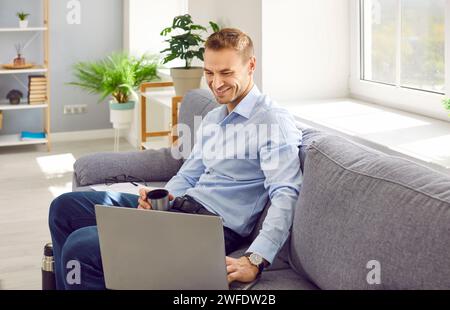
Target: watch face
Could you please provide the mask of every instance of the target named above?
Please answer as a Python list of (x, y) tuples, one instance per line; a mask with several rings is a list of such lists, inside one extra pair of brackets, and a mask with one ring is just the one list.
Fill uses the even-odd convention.
[(262, 262), (263, 264), (263, 259), (260, 255), (253, 253), (252, 253), (249, 258), (250, 262), (255, 265), (259, 266)]

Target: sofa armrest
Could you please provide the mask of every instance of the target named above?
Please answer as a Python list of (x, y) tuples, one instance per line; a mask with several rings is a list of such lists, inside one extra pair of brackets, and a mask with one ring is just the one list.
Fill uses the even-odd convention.
[(171, 154), (171, 148), (165, 148), (157, 150), (151, 150), (116, 153), (111, 152), (90, 154), (79, 158), (74, 164), (73, 190), (78, 187), (104, 183), (106, 178), (112, 177), (124, 174), (143, 179), (147, 182), (167, 182), (176, 174), (183, 163), (183, 159), (175, 159)]

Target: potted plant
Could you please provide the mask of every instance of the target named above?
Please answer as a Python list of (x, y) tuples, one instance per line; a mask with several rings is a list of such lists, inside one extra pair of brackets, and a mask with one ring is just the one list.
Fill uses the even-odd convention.
[[(164, 42), (169, 42), (169, 47), (160, 52), (163, 53), (170, 52), (164, 57), (163, 65), (177, 58), (185, 60), (185, 67), (171, 68), (171, 74), (174, 84), (177, 96), (184, 96), (187, 91), (191, 89), (199, 88), (203, 72), (203, 67), (191, 67), (192, 59), (197, 58), (203, 61), (204, 47), (202, 46), (205, 41), (200, 34), (207, 32), (207, 28), (194, 23), (190, 14), (176, 16), (171, 27), (166, 28), (161, 32), (161, 36), (166, 36), (174, 31), (176, 33)], [(215, 23), (210, 21), (209, 24), (214, 32), (219, 31), (219, 26)]]
[(30, 14), (23, 12), (17, 12), (16, 15), (19, 19), (19, 24), (20, 28), (27, 28), (28, 26), (28, 22), (27, 18)]
[[(443, 100), (443, 104), (446, 109), (450, 111), (450, 98), (445, 99)], [(450, 117), (450, 114), (449, 115)]]
[(159, 58), (147, 55), (137, 58), (124, 53), (114, 53), (103, 60), (92, 62), (79, 62), (74, 65), (74, 69), (76, 81), (68, 84), (77, 86), (89, 92), (101, 95), (100, 102), (110, 96), (114, 99), (110, 101), (110, 119), (116, 129), (128, 128), (132, 120), (135, 103), (138, 99), (136, 92), (141, 83), (154, 80), (158, 78), (157, 73)]
[(23, 93), (18, 90), (11, 90), (7, 95), (7, 97), (6, 97), (9, 101), (11, 105), (16, 105), (20, 104), (20, 103), (21, 98), (23, 98)]

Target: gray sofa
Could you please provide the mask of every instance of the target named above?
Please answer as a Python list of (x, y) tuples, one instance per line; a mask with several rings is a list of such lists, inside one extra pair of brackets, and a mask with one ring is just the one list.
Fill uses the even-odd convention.
[[(272, 266), (264, 272), (259, 283), (252, 289), (299, 289), (303, 290), (324, 289), (450, 289), (450, 177), (403, 159), (390, 156), (338, 137), (298, 125), (303, 132), (303, 144), (299, 151), (304, 178), (295, 213), (291, 235)], [(154, 186), (163, 186), (180, 168), (183, 161), (172, 158), (170, 148), (124, 153), (99, 153), (85, 156), (77, 160), (74, 166), (73, 190), (90, 190), (89, 185), (102, 183), (106, 177), (123, 174), (127, 174), (144, 179)], [(194, 115), (205, 115), (217, 105), (207, 90), (196, 90), (186, 94), (180, 109), (180, 122), (193, 128)], [(252, 239), (257, 235), (269, 204), (252, 234)], [(231, 255), (237, 257), (244, 253), (244, 248)]]

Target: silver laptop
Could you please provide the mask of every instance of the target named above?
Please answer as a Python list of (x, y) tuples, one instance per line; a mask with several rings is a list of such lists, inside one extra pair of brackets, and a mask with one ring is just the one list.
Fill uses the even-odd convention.
[[(220, 217), (169, 212), (151, 211), (96, 205), (95, 209), (100, 243), (100, 247), (106, 287), (110, 289), (123, 290), (135, 289), (140, 290), (229, 290), (225, 259), (225, 248), (222, 221)], [(249, 289), (255, 282), (245, 285), (235, 283), (230, 289)]]

